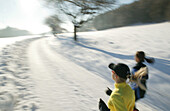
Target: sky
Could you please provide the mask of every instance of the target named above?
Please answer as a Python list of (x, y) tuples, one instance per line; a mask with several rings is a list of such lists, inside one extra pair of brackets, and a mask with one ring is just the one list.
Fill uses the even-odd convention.
[(51, 14), (52, 14), (50, 10), (44, 7), (43, 6), (40, 2), (40, 0), (0, 0), (0, 15), (1, 13), (0, 20), (0, 28), (4, 28), (7, 26), (16, 27), (14, 28), (24, 29), (29, 31), (33, 33), (38, 33), (45, 32), (50, 30), (50, 28), (45, 25), (44, 24), (44, 19), (47, 17)]
[[(0, 0), (0, 29), (4, 28), (8, 26), (17, 28), (27, 30), (34, 34), (36, 34), (50, 31), (50, 28), (44, 24), (44, 22), (45, 18), (51, 15), (52, 15), (52, 10), (45, 8), (42, 2), (44, 0)], [(69, 22), (65, 22), (68, 24), (64, 24), (63, 27), (70, 31), (73, 29), (72, 24), (69, 23)], [(130, 3), (134, 0), (120, 0), (120, 3)]]

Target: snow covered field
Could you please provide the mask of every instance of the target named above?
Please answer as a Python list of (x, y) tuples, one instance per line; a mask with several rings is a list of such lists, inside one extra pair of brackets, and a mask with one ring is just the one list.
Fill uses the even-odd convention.
[(27, 39), (31, 38), (40, 37), (42, 36), (39, 35), (32, 35), (28, 36), (24, 36), (12, 37), (7, 37), (1, 38), (0, 36), (0, 50), (7, 45), (9, 45), (15, 43), (15, 42)]
[(114, 87), (114, 82), (111, 78), (110, 70), (107, 68), (108, 64), (112, 62), (117, 63), (121, 62), (127, 64), (131, 68), (136, 64), (134, 60), (134, 54), (139, 50), (144, 51), (148, 57), (154, 57), (156, 61), (154, 65), (147, 64), (149, 68), (148, 90), (145, 98), (137, 102), (137, 107), (142, 111), (170, 111), (169, 101), (170, 97), (168, 93), (170, 90), (170, 37), (170, 23), (166, 22), (166, 23), (155, 24), (125, 27), (93, 32), (86, 32), (78, 33), (78, 41), (77, 43), (73, 41), (72, 34), (64, 34), (58, 35), (58, 38), (52, 37), (34, 37), (24, 40), (12, 38), (7, 38), (9, 42), (5, 42), (4, 38), (0, 38), (0, 111), (65, 111), (63, 110), (72, 111), (98, 111), (98, 101), (100, 97), (107, 103), (108, 97), (104, 92), (107, 86), (113, 89)]

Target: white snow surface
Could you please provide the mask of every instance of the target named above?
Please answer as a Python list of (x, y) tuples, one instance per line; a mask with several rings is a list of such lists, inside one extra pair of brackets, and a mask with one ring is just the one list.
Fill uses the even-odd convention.
[(170, 25), (169, 21), (164, 23), (135, 26), (124, 27), (92, 32), (84, 32), (78, 33), (78, 42), (74, 42), (72, 33), (62, 34), (58, 35), (58, 37), (49, 36), (44, 37), (36, 36), (29, 38), (20, 38), (16, 37), (12, 38), (0, 38), (0, 111), (75, 111), (98, 111), (98, 101), (100, 97), (107, 103), (109, 97), (105, 93), (105, 89), (109, 87), (114, 90), (114, 82), (111, 78), (111, 73), (107, 66), (110, 62), (117, 63), (126, 63), (131, 69), (136, 64), (134, 57), (136, 51), (141, 50), (145, 52), (147, 57), (155, 57), (155, 63), (153, 65), (146, 63), (149, 69), (149, 79), (147, 83), (148, 89), (145, 97), (136, 103), (137, 107), (140, 111), (169, 111), (170, 107), (170, 95), (168, 94), (170, 91), (170, 36)]

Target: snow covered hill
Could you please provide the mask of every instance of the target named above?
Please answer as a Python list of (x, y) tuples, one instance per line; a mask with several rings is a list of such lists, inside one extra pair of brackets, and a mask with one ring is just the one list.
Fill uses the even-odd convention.
[(135, 51), (142, 50), (150, 57), (154, 57), (157, 62), (153, 65), (147, 64), (149, 68), (148, 90), (145, 98), (137, 102), (137, 107), (142, 111), (170, 111), (169, 101), (170, 97), (168, 93), (170, 90), (170, 52), (169, 54), (170, 46), (170, 23), (166, 22), (166, 23), (155, 24), (125, 27), (93, 32), (86, 32), (78, 33), (78, 42), (74, 42), (71, 33), (58, 35), (58, 39), (52, 36), (48, 37), (35, 37), (14, 43), (10, 42), (11, 45), (5, 46), (1, 38), (0, 41), (1, 45), (0, 56), (0, 110), (5, 111), (5, 110), (10, 111), (65, 111), (63, 110), (72, 111), (98, 111), (98, 100), (101, 96), (106, 103), (109, 97), (104, 92), (107, 86), (113, 89), (114, 82), (111, 78), (110, 70), (107, 67), (110, 62), (118, 63), (120, 62), (128, 64), (131, 69), (135, 64), (134, 57)]

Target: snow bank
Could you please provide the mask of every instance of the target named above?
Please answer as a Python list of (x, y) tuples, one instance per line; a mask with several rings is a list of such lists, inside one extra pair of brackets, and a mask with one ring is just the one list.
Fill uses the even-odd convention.
[(30, 109), (32, 111), (31, 108), (35, 106), (37, 103), (36, 98), (32, 92), (33, 82), (30, 77), (29, 74), (29, 69), (26, 56), (26, 48), (28, 47), (29, 43), (38, 38), (33, 38), (23, 41), (19, 42), (19, 41), (12, 45), (8, 45), (7, 47), (4, 47), (0, 53), (0, 97), (0, 111), (17, 111), (26, 110)]
[(0, 37), (0, 50), (2, 50), (2, 48), (8, 45), (14, 44), (15, 42), (20, 41), (31, 38), (33, 38), (42, 37), (39, 35), (33, 35), (31, 36), (30, 34), (29, 36), (25, 36), (11, 37), (3, 37), (5, 38)]

